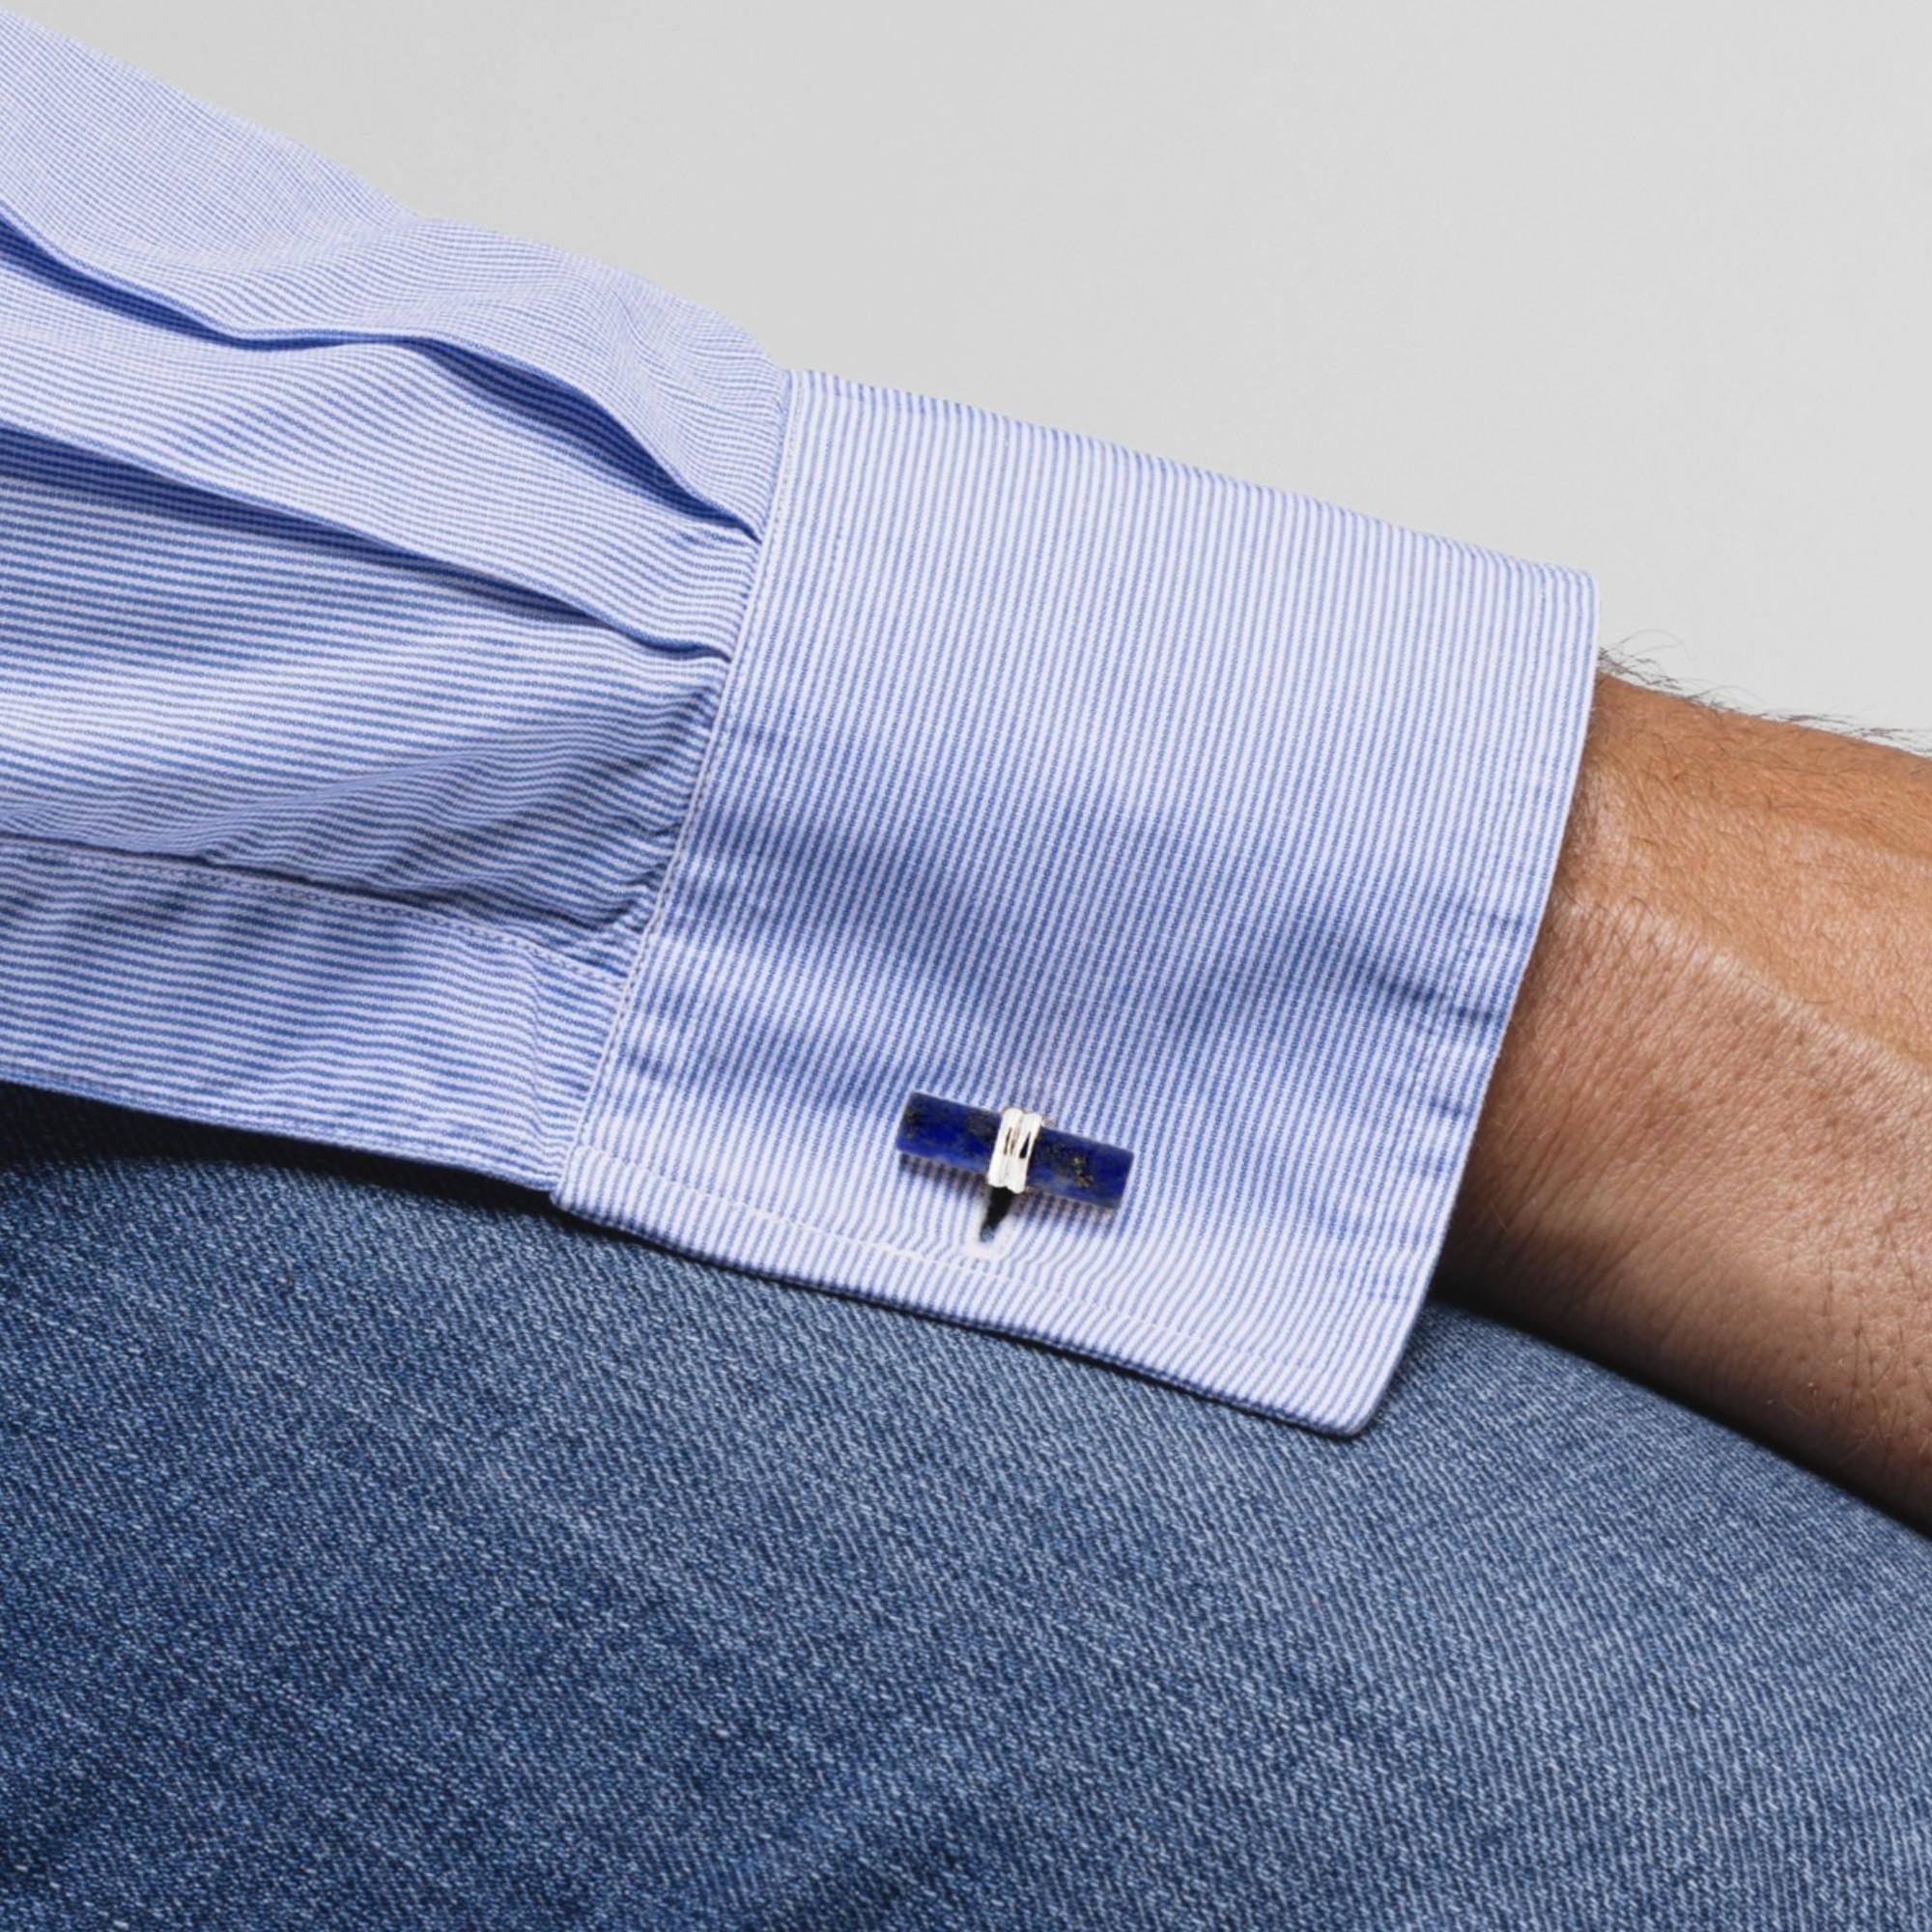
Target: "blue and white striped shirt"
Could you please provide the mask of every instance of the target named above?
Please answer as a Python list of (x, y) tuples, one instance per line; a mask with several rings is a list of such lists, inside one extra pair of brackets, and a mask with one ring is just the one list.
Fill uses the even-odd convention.
[[(567, 1210), (733, 1264), (1062, 1346), (1298, 1422), (1350, 1432), (1373, 1412), (1424, 1293), (1557, 853), (1593, 684), (1590, 581), (1069, 434), (775, 364), (731, 325), (596, 261), (408, 211), (330, 162), (10, 14), (0, 17), (0, 1076), (179, 1115), (459, 1165), (544, 1188)], [(1027, 1109), (1134, 1153), (1133, 1186), (1111, 1214), (1028, 1195), (990, 1242), (973, 1237), (980, 1187), (894, 1151), (910, 1092)]]

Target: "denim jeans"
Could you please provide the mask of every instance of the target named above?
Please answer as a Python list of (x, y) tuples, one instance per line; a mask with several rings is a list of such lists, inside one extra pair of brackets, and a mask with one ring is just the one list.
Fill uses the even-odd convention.
[(688, 1261), (566, 1221), (512, 1188), (0, 1089), (0, 1927), (1926, 1927), (1932, 1924), (1932, 1544), (1726, 1430), (1538, 1342), (1445, 1306), (1430, 1309), (1382, 1416), (1356, 1441), (1325, 1439), (1058, 1354)]

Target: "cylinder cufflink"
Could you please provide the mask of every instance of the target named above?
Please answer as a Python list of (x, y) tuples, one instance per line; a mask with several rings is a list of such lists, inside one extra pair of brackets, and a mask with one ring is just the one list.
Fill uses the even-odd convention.
[(996, 1188), (1041, 1194), (1106, 1208), (1119, 1207), (1134, 1155), (1127, 1150), (1065, 1132), (1033, 1110), (1010, 1106), (999, 1111), (978, 1108), (916, 1092), (906, 1100), (894, 1145), (902, 1154), (980, 1178)]

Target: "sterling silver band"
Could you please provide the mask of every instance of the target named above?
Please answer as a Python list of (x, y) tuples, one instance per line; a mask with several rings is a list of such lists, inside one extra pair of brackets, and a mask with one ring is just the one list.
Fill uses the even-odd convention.
[(1031, 1158), (1046, 1121), (1040, 1114), (1017, 1107), (1009, 1107), (1003, 1110), (987, 1170), (987, 1181), (992, 1186), (1021, 1193), (1026, 1187)]

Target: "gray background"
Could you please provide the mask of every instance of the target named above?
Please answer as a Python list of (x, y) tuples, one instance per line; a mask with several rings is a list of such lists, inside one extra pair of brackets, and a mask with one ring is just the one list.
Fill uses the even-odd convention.
[(1542, 4), (719, 4), (719, 0), (24, 0), (24, 11), (335, 156), (415, 208), (546, 239), (623, 265), (732, 315), (782, 360), (964, 399), (1336, 499), (1405, 522), (1593, 569), (1605, 594), (1605, 641), (1731, 701), (1920, 730), (1932, 727), (1932, 637), (1921, 588), (1932, 523), (1932, 6), (1730, 0), (1542, 0)]

